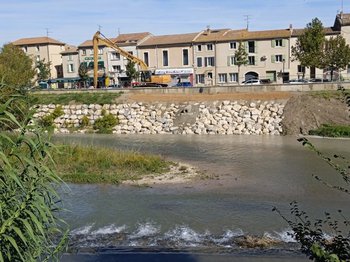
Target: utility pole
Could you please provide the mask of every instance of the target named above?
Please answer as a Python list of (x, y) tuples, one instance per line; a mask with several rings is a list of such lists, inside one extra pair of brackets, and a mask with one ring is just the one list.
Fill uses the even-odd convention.
[(101, 31), (102, 27), (102, 26), (98, 24), (98, 31)]
[(246, 29), (249, 30), (249, 23), (251, 16), (252, 15), (244, 15), (245, 19), (247, 23)]

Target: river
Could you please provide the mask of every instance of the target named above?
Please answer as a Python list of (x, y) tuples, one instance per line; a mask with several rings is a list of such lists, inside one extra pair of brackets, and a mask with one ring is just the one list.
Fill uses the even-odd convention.
[[(183, 256), (179, 261), (246, 261), (251, 261), (256, 254), (256, 250), (240, 250), (233, 243), (233, 238), (244, 235), (270, 236), (285, 243), (292, 243), (293, 249), (288, 245), (266, 251), (260, 251), (257, 261), (282, 261), (282, 257), (287, 257), (285, 261), (304, 261), (295, 251), (294, 241), (288, 234), (288, 228), (282, 218), (271, 209), (276, 205), (284, 214), (289, 215), (289, 203), (294, 200), (298, 201), (302, 209), (307, 210), (312, 217), (323, 218), (324, 211), (334, 213), (341, 208), (346, 214), (350, 213), (347, 196), (338, 192), (327, 188), (313, 178), (311, 174), (316, 174), (333, 183), (341, 182), (338, 176), (326, 163), (304, 147), (293, 137), (271, 136), (219, 136), (129, 135), (125, 136), (97, 135), (56, 136), (57, 140), (72, 143), (91, 144), (106, 147), (158, 154), (170, 160), (185, 162), (197, 166), (203, 171), (210, 175), (211, 179), (200, 180), (185, 184), (175, 185), (151, 185), (147, 187), (100, 185), (71, 185), (61, 193), (66, 207), (71, 212), (63, 213), (64, 218), (72, 228), (73, 250), (104, 250), (104, 261), (117, 251), (121, 260), (126, 253), (135, 256), (146, 251), (150, 254), (162, 254), (176, 250), (178, 255), (192, 254), (191, 259), (187, 260)], [(350, 140), (313, 138), (311, 140), (322, 152), (342, 154), (350, 159)], [(92, 261), (90, 257), (81, 257), (67, 256), (64, 261)], [(172, 257), (162, 261), (175, 261), (179, 258)], [(269, 258), (259, 256), (265, 252)], [(145, 261), (134, 257), (133, 261)], [(231, 254), (228, 258), (220, 254)]]

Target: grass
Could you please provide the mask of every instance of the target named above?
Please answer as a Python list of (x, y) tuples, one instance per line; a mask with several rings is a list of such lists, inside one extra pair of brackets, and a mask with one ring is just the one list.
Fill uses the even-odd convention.
[(99, 104), (101, 105), (106, 104), (110, 104), (115, 103), (115, 99), (121, 96), (121, 92), (117, 93), (107, 92), (108, 93), (102, 92), (98, 92), (90, 93), (81, 92), (77, 93), (69, 93), (59, 94), (61, 93), (53, 94), (39, 94), (31, 93), (29, 97), (29, 101), (31, 105), (42, 104), (59, 104), (63, 105), (74, 104)]
[(172, 163), (164, 160), (160, 156), (150, 155), (146, 155), (135, 152), (127, 152), (119, 151), (107, 148), (101, 148), (89, 146), (69, 145), (58, 145), (58, 153), (54, 153), (53, 157), (57, 166), (57, 173), (65, 182), (78, 183), (99, 183), (118, 184), (127, 180), (137, 180), (147, 175), (154, 174), (161, 174), (168, 171), (169, 167)]
[(339, 125), (335, 125), (323, 124), (322, 126), (315, 130), (310, 130), (309, 133), (311, 135), (315, 135), (329, 137), (350, 137), (350, 125), (344, 126)]
[(328, 100), (333, 99), (343, 99), (345, 94), (345, 96), (350, 95), (350, 90), (344, 90), (344, 92), (343, 92), (339, 90), (330, 90), (328, 91), (314, 91), (310, 92), (310, 94), (312, 97), (321, 98)]

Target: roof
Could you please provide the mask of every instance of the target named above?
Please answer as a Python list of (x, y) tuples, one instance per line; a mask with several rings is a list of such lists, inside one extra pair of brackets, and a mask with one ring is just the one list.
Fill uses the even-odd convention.
[(230, 31), (230, 29), (209, 29), (209, 28), (201, 32), (198, 35), (194, 40), (194, 42), (208, 42), (217, 41), (221, 40), (226, 33)]
[(341, 13), (336, 16), (336, 20), (338, 20), (341, 26), (349, 26), (350, 24), (350, 14), (347, 14)]
[(147, 32), (142, 32), (140, 33), (135, 33), (121, 34), (115, 38), (114, 42), (117, 43), (136, 43), (141, 40), (142, 40), (146, 37), (151, 35), (151, 33)]
[(178, 44), (186, 44), (186, 43), (190, 44), (193, 40), (198, 34), (199, 33), (189, 33), (185, 34), (181, 34), (167, 35), (156, 36), (152, 36), (139, 45), (140, 47), (145, 46), (165, 45)]
[[(334, 29), (330, 27), (326, 27), (325, 29), (324, 27), (324, 31), (325, 35), (331, 35), (340, 34), (340, 31), (334, 30)], [(293, 29), (292, 36), (293, 37), (297, 37), (301, 35), (305, 32), (305, 29)]]
[(62, 55), (67, 54), (68, 54), (78, 53), (78, 51), (77, 47), (73, 46), (66, 46), (65, 49), (66, 47), (65, 51), (61, 52)]
[[(77, 47), (79, 48), (86, 47), (93, 47), (93, 41), (91, 40), (87, 40), (85, 41), (81, 44)], [(107, 38), (113, 42), (117, 41), (116, 40), (116, 38)], [(102, 43), (101, 46), (104, 46)]]
[(282, 38), (286, 38), (290, 37), (290, 30), (288, 29), (278, 29), (276, 30), (252, 31), (244, 30), (231, 30), (226, 33), (221, 39), (218, 40), (222, 41), (226, 41), (233, 40), (237, 41), (246, 40), (252, 40), (271, 39)]
[(33, 37), (31, 38), (22, 38), (12, 42), (12, 44), (20, 46), (23, 45), (31, 45), (46, 44), (61, 45), (65, 45), (65, 43), (59, 41), (49, 37)]

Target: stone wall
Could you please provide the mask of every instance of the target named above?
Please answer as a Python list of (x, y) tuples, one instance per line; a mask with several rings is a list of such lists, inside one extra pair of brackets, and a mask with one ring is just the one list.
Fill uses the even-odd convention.
[[(146, 104), (141, 102), (128, 104), (107, 104), (102, 106), (96, 104), (84, 105), (66, 105), (62, 106), (64, 114), (55, 119), (55, 133), (90, 132), (95, 121), (102, 116), (103, 111), (108, 114), (112, 114), (119, 119), (119, 124), (113, 128), (113, 134), (222, 134), (230, 135), (235, 134), (255, 134), (259, 135), (263, 134), (278, 135), (282, 133), (281, 123), (283, 116), (284, 102), (272, 101), (257, 101), (253, 102), (241, 101), (217, 101), (213, 102), (209, 102), (173, 104)], [(39, 105), (36, 114), (33, 116), (38, 119), (53, 112), (57, 105)], [(85, 115), (89, 120), (89, 127), (81, 127), (82, 120)]]

